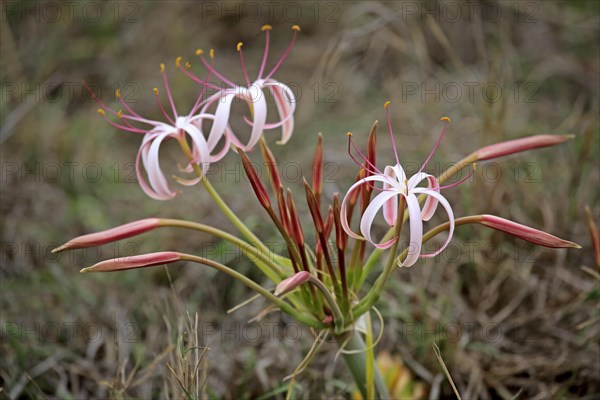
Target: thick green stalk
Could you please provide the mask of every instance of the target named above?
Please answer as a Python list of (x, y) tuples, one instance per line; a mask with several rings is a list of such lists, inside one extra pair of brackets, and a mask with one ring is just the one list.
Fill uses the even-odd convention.
[[(353, 353), (341, 353), (362, 395), (363, 399), (368, 399), (366, 387), (366, 345), (358, 331), (354, 330), (335, 337), (339, 346)], [(375, 385), (377, 392), (376, 399), (390, 399), (387, 387), (377, 365), (373, 365)]]

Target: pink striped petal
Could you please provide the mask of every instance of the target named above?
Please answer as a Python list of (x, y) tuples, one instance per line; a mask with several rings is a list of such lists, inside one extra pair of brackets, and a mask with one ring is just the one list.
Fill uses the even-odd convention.
[[(398, 204), (398, 197), (394, 196), (388, 201), (384, 205), (384, 209), (383, 211), (384, 217), (389, 226), (393, 226), (397, 218)], [(393, 178), (397, 176), (394, 168), (390, 166), (386, 166), (384, 170), (384, 174)], [(384, 182), (383, 185), (383, 190), (389, 190), (393, 187), (391, 184)]]
[[(422, 210), (421, 216), (424, 221), (429, 221), (434, 214), (437, 208), (438, 202), (437, 198), (433, 196), (428, 196), (425, 202), (424, 206)], [(440, 188), (439, 184), (437, 180), (434, 176), (429, 175), (427, 179), (428, 179), (428, 188), (438, 193), (440, 192)]]
[(356, 239), (365, 240), (362, 236), (357, 234), (350, 228), (347, 217), (347, 203), (351, 197), (351, 193), (355, 190), (361, 185), (366, 184), (370, 181), (376, 181), (391, 184), (389, 185), (393, 185), (396, 183), (390, 177), (383, 175), (373, 175), (360, 180), (352, 185), (347, 192), (342, 202), (341, 207), (340, 214), (341, 224), (345, 232), (351, 237)]
[(390, 247), (395, 240), (395, 238), (380, 244), (374, 241), (371, 236), (371, 230), (374, 219), (378, 212), (384, 205), (384, 204), (400, 194), (394, 191), (384, 191), (376, 196), (371, 202), (364, 213), (360, 223), (360, 230), (365, 239), (378, 248), (384, 249)]
[(399, 267), (409, 267), (415, 264), (419, 258), (421, 251), (423, 234), (422, 233), (423, 228), (422, 223), (420, 206), (417, 197), (411, 193), (404, 197), (406, 198), (407, 208), (409, 214), (410, 232), (408, 252), (406, 257), (403, 261), (399, 261)]
[(434, 252), (421, 255), (422, 258), (431, 258), (435, 256), (445, 249), (448, 245), (453, 235), (455, 224), (453, 212), (451, 207), (447, 200), (443, 196), (437, 192), (431, 189), (423, 188), (418, 188), (413, 190), (413, 193), (421, 193), (426, 194), (429, 198), (433, 198), (440, 202), (446, 211), (449, 219), (450, 225), (447, 238), (443, 245), (439, 249)]

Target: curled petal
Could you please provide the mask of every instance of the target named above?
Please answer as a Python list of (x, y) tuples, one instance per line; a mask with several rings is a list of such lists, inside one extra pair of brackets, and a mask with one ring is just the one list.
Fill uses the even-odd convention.
[[(150, 135), (145, 136), (136, 159), (136, 174), (142, 190), (150, 197), (157, 200), (167, 200), (172, 198), (175, 196), (175, 192), (170, 190), (167, 185), (163, 174), (158, 165), (154, 165), (154, 163), (158, 164), (158, 158), (152, 161), (149, 157), (149, 150), (155, 139), (162, 136), (163, 140), (168, 134), (163, 133), (156, 135)], [(142, 165), (146, 170), (151, 184), (147, 183), (142, 172)], [(155, 186), (154, 182), (158, 180), (159, 182), (162, 175), (163, 185)], [(158, 179), (155, 175), (151, 180), (150, 174), (158, 175)], [(149, 170), (148, 168), (149, 164), (153, 167)]]
[(384, 184), (395, 185), (395, 181), (391, 178), (387, 176), (383, 175), (374, 175), (362, 179), (352, 185), (347, 192), (342, 202), (341, 207), (340, 214), (341, 224), (345, 232), (351, 237), (356, 239), (365, 240), (362, 236), (357, 234), (353, 232), (349, 225), (347, 215), (347, 211), (348, 203), (352, 197), (351, 193), (357, 189), (362, 185), (366, 184), (370, 181), (374, 181), (383, 182)]
[[(383, 213), (385, 219), (389, 226), (393, 226), (397, 218), (398, 204), (398, 200), (397, 195), (385, 203)], [(397, 176), (396, 172), (393, 167), (389, 166), (385, 167), (384, 174), (393, 178)], [(389, 183), (383, 182), (383, 191), (391, 190), (393, 186)]]
[(422, 233), (423, 228), (422, 223), (420, 206), (418, 200), (415, 195), (411, 193), (405, 196), (407, 209), (409, 214), (410, 231), (409, 246), (406, 258), (398, 263), (400, 267), (409, 267), (415, 264), (419, 257), (421, 252), (423, 234)]
[(446, 240), (442, 246), (437, 250), (435, 252), (421, 255), (422, 258), (430, 258), (435, 256), (445, 249), (448, 245), (453, 235), (454, 230), (455, 226), (455, 221), (453, 212), (451, 207), (448, 201), (440, 194), (432, 189), (422, 188), (413, 189), (413, 193), (422, 193), (427, 195), (428, 199), (432, 198), (436, 200), (436, 205), (438, 201), (440, 202), (446, 211), (448, 216), (450, 225), (448, 232), (448, 236)]
[(274, 80), (269, 80), (264, 86), (269, 88), (274, 97), (274, 99), (280, 119), (280, 121), (275, 123), (266, 125), (265, 129), (272, 129), (282, 125), (282, 136), (278, 144), (284, 144), (288, 142), (293, 132), (294, 126), (294, 120), (293, 116), (296, 106), (296, 99), (291, 89), (286, 85)]
[[(423, 207), (422, 211), (421, 216), (424, 221), (429, 221), (434, 214), (437, 208), (438, 202), (437, 198), (433, 196), (428, 196)], [(429, 175), (427, 179), (428, 179), (428, 187), (439, 194), (440, 188), (439, 184), (437, 180), (434, 176)]]
[(264, 94), (260, 87), (253, 86), (250, 88), (238, 87), (226, 90), (221, 93), (217, 93), (209, 98), (206, 102), (201, 111), (203, 114), (214, 103), (219, 102), (215, 114), (213, 126), (209, 135), (209, 141), (216, 144), (224, 133), (225, 135), (229, 120), (232, 102), (235, 97), (244, 100), (253, 112), (253, 119), (251, 135), (249, 141), (245, 145), (238, 140), (233, 131), (229, 131), (229, 138), (233, 144), (245, 151), (251, 150), (257, 143), (260, 138), (265, 127), (267, 108)]
[(158, 136), (150, 143), (148, 152), (145, 160), (143, 160), (147, 173), (150, 184), (157, 192), (173, 197), (176, 193), (170, 190), (166, 179), (160, 167), (159, 153), (160, 147), (163, 141), (171, 136), (171, 133), (165, 133)]
[(394, 191), (384, 191), (374, 198), (366, 209), (361, 220), (360, 225), (361, 232), (366, 240), (368, 241), (378, 248), (384, 249), (390, 247), (396, 238), (391, 239), (383, 243), (375, 243), (371, 237), (371, 228), (375, 217), (379, 210), (388, 202), (400, 194)]
[(180, 128), (191, 137), (193, 145), (193, 150), (192, 150), (194, 158), (193, 162), (201, 163), (201, 169), (204, 174), (208, 169), (211, 159), (209, 148), (206, 140), (200, 129), (195, 125), (191, 123), (187, 123)]

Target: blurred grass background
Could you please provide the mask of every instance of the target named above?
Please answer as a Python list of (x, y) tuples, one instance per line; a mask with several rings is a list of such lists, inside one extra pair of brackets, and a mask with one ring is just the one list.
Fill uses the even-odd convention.
[[(377, 306), (386, 319), (383, 340), (376, 350), (402, 358), (401, 371), (412, 385), (424, 385), (429, 398), (452, 396), (430, 344), (437, 343), (463, 398), (594, 398), (600, 394), (598, 278), (584, 207), (588, 204), (597, 222), (599, 213), (599, 7), (597, 1), (405, 2), (198, 2), (184, 1), (61, 2), (3, 1), (1, 46), (2, 118), (2, 225), (0, 394), (5, 398), (184, 398), (198, 395), (219, 398), (282, 398), (286, 386), (280, 383), (298, 364), (313, 341), (307, 329), (296, 335), (290, 320), (273, 313), (261, 321), (259, 338), (248, 322), (266, 306), (261, 300), (228, 315), (226, 311), (252, 295), (241, 284), (192, 264), (107, 275), (80, 276), (78, 269), (106, 258), (168, 249), (209, 254), (262, 281), (251, 264), (207, 236), (178, 231), (160, 231), (96, 250), (54, 255), (49, 250), (72, 237), (150, 216), (186, 218), (232, 229), (200, 187), (181, 188), (182, 194), (170, 202), (155, 202), (144, 195), (135, 180), (133, 162), (141, 137), (115, 130), (100, 118), (81, 81), (89, 81), (107, 103), (117, 108), (113, 93), (118, 85), (137, 112), (160, 119), (151, 88), (162, 87), (158, 65), (165, 61), (178, 106), (186, 110), (198, 88), (174, 68), (174, 58), (189, 59), (195, 72), (204, 74), (193, 55), (196, 48), (215, 48), (218, 69), (242, 82), (235, 45), (242, 40), (251, 78), (256, 73), (265, 42), (259, 26), (272, 23), (271, 66), (289, 43), (292, 23), (302, 26), (295, 48), (275, 78), (291, 85), (298, 97), (295, 134), (287, 146), (275, 146), (278, 132), (266, 132), (289, 184), (301, 201), (301, 175), (310, 176), (311, 155), (318, 131), (325, 137), (327, 196), (347, 190), (357, 170), (345, 152), (347, 130), (363, 148), (371, 123), (385, 118), (383, 103), (389, 99), (401, 159), (414, 167), (424, 159), (441, 130), (437, 119), (446, 114), (454, 120), (429, 169), (435, 173), (480, 146), (531, 134), (575, 134), (575, 139), (561, 146), (523, 154), (481, 165), (474, 180), (446, 192), (457, 216), (487, 212), (515, 220), (582, 244), (580, 251), (548, 250), (481, 229), (460, 228), (451, 246), (441, 257), (398, 272)], [(241, 217), (265, 240), (277, 243), (233, 153), (213, 169), (211, 180)], [(353, 391), (349, 374), (331, 344), (297, 380), (298, 398), (349, 397)], [(382, 123), (378, 141), (380, 164), (392, 162), (390, 143)], [(181, 162), (176, 147), (165, 152), (165, 167)]]

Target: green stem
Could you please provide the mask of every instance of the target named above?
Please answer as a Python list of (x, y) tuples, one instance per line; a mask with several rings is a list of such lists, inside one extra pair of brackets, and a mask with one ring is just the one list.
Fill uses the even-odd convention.
[(273, 294), (268, 290), (264, 288), (244, 275), (224, 265), (209, 259), (188, 254), (182, 254), (180, 259), (199, 263), (208, 266), (226, 274), (238, 280), (253, 290), (260, 294), (273, 303), (283, 311), (289, 314), (296, 320), (316, 329), (323, 329), (323, 324), (312, 316), (301, 313), (288, 303)]
[[(368, 399), (366, 387), (366, 345), (358, 331), (354, 330), (335, 337), (339, 346), (353, 353), (341, 353), (362, 395), (363, 399)], [(377, 392), (376, 399), (390, 399), (387, 387), (377, 365), (373, 365), (375, 385)]]
[(344, 327), (344, 318), (342, 313), (339, 307), (329, 291), (325, 286), (319, 279), (312, 275), (310, 275), (309, 282), (316, 286), (320, 291), (329, 305), (334, 315), (334, 334), (340, 334)]
[[(201, 170), (197, 163), (191, 163), (195, 173), (200, 178), (202, 183), (213, 200), (225, 215), (233, 224), (250, 242), (261, 250), (270, 253), (270, 251), (262, 242), (239, 218), (231, 209), (220, 196)], [(193, 158), (192, 152), (186, 139), (182, 138), (178, 141), (183, 151), (191, 162)]]
[[(394, 236), (396, 239), (390, 250), (388, 261), (384, 269), (383, 273), (379, 276), (374, 285), (364, 298), (355, 306), (355, 310), (359, 310), (361, 314), (355, 314), (355, 318), (357, 318), (370, 308), (378, 299), (390, 276), (396, 265), (396, 253), (399, 245), (401, 232), (405, 219), (406, 200), (402, 197), (399, 203), (398, 210), (398, 215), (394, 229)], [(369, 307), (365, 309), (364, 307)]]
[(265, 253), (257, 248), (233, 235), (219, 229), (206, 225), (185, 220), (169, 219), (160, 219), (160, 225), (190, 229), (207, 233), (220, 238), (231, 243), (237, 247), (247, 256), (251, 255), (257, 259), (261, 260), (263, 264), (269, 267), (269, 270), (263, 271), (274, 283), (280, 282), (285, 276), (285, 275), (277, 264), (273, 261), (273, 252)]

